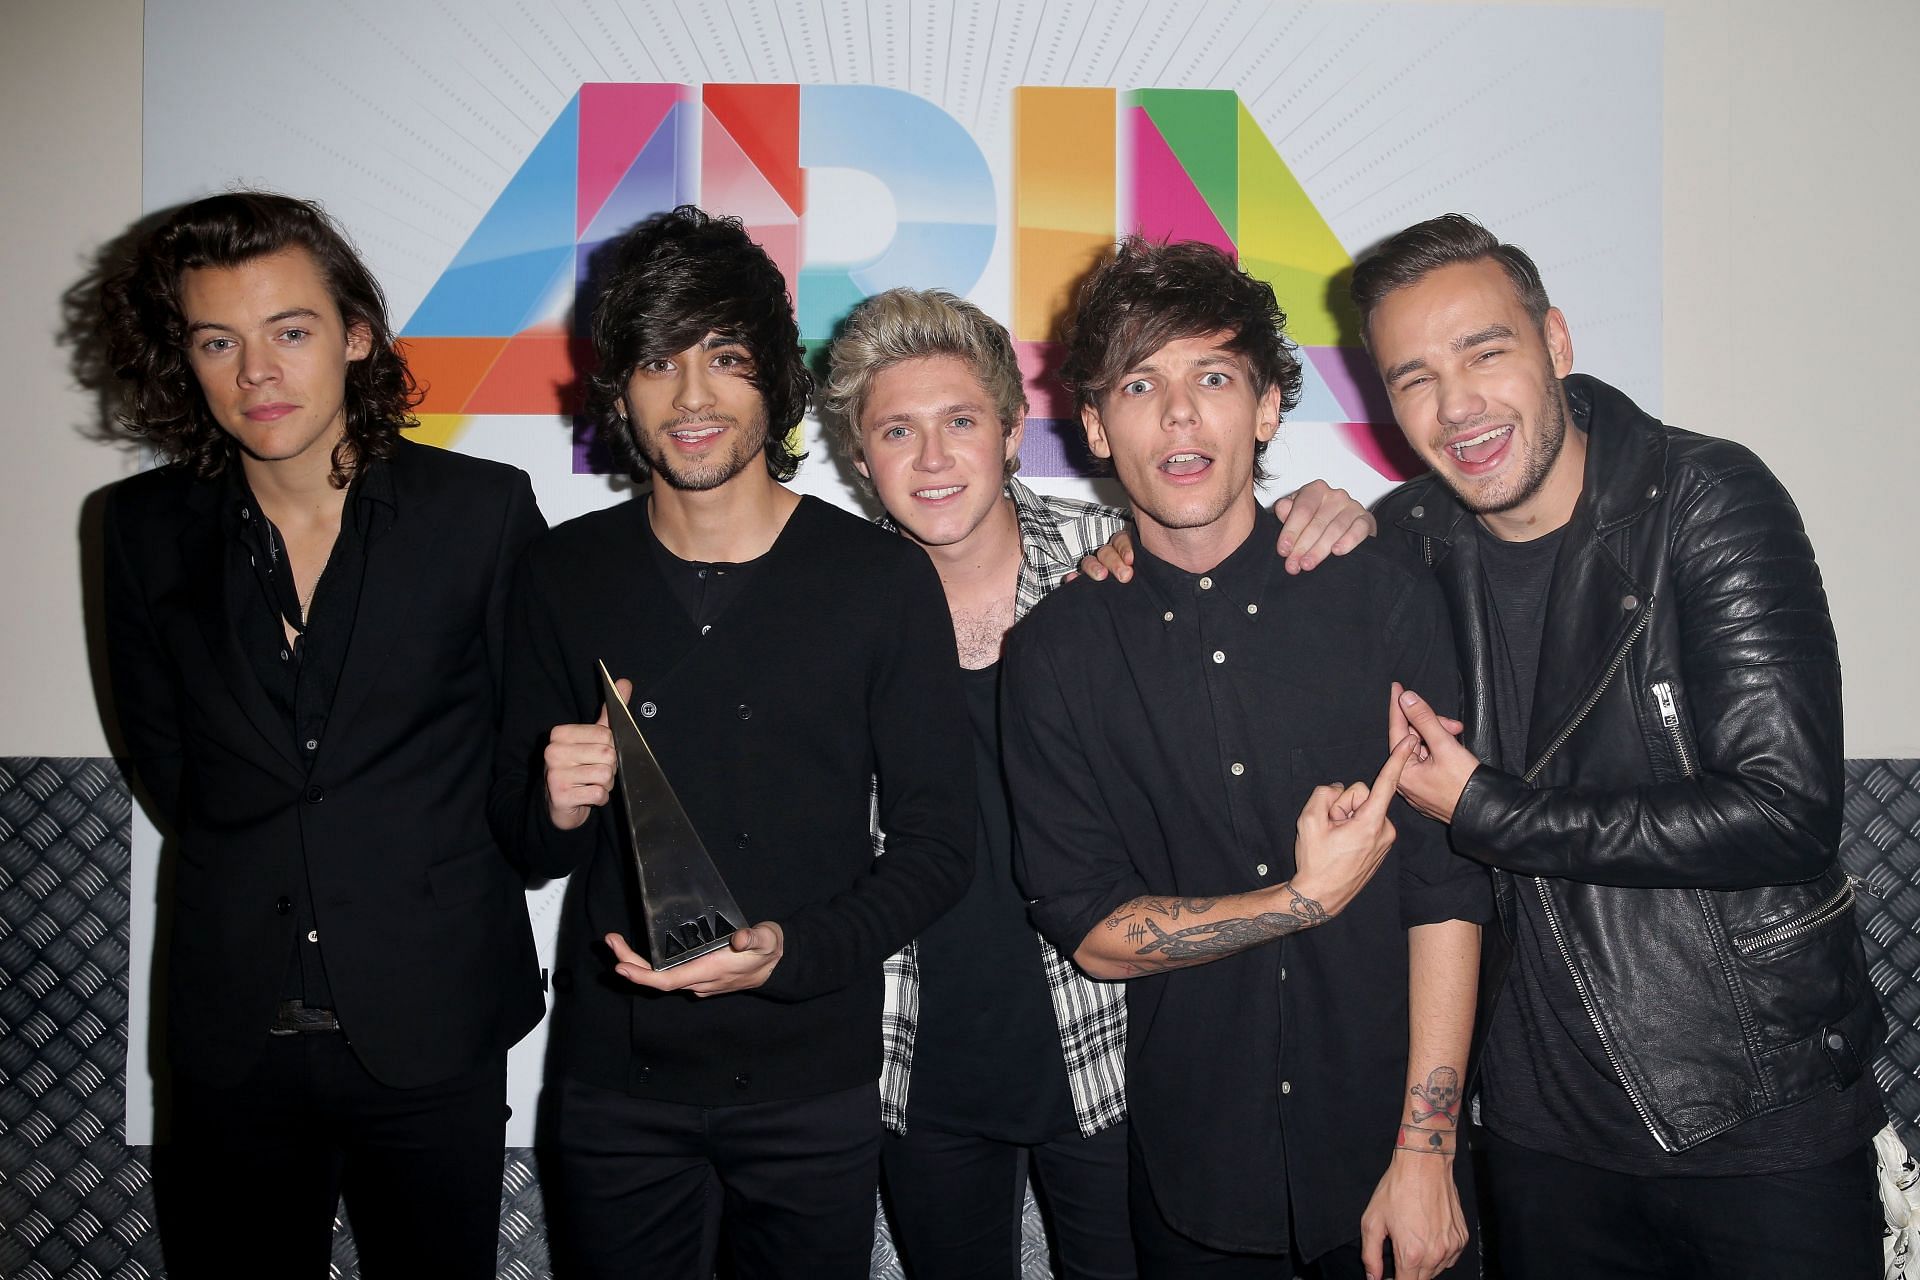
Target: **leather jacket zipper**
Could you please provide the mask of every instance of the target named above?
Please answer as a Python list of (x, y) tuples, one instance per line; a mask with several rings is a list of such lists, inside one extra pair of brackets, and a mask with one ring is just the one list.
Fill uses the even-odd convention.
[[(1648, 1131), (1662, 1150), (1670, 1153), (1674, 1149), (1656, 1126), (1649, 1110), (1633, 1083), (1624, 1072), (1612, 1042), (1601, 1022), (1584, 978), (1575, 964), (1567, 947), (1563, 931), (1543, 878), (1532, 877), (1556, 944), (1611, 1067)], [(1611, 661), (1601, 680), (1570, 723), (1563, 729), (1527, 773), (1524, 779), (1530, 785), (1551, 758), (1592, 711), (1624, 663), (1629, 650), (1649, 624), (1653, 610), (1650, 604)]]
[(1671, 683), (1666, 681), (1655, 682), (1651, 687), (1663, 724), (1672, 743), (1683, 776), (1691, 778), (1695, 772), (1693, 759), (1682, 729), (1676, 701)]
[(1803, 935), (1820, 929), (1851, 910), (1855, 894), (1854, 877), (1848, 876), (1838, 890), (1815, 908), (1800, 916), (1757, 932), (1735, 937), (1732, 944), (1743, 955), (1748, 956), (1782, 945)]

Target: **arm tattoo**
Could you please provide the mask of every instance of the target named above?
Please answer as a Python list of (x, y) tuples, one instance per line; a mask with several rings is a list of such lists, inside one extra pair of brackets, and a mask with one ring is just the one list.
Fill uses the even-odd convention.
[(1451, 1129), (1436, 1129), (1408, 1123), (1401, 1123), (1396, 1140), (1396, 1149), (1423, 1154), (1455, 1154), (1457, 1137)]
[(1424, 1084), (1416, 1084), (1408, 1091), (1415, 1102), (1412, 1108), (1412, 1125), (1423, 1125), (1430, 1121), (1436, 1121), (1450, 1129), (1456, 1128), (1462, 1092), (1460, 1077), (1457, 1070), (1449, 1066), (1440, 1066), (1430, 1072)]
[[(1155, 969), (1200, 963), (1238, 952), (1270, 940), (1324, 923), (1330, 917), (1321, 904), (1297, 893), (1288, 885), (1290, 900), (1286, 911), (1202, 923), (1169, 932), (1151, 919), (1127, 920), (1127, 937), (1139, 956), (1158, 955), (1161, 959)], [(1177, 920), (1181, 912), (1198, 913), (1211, 908), (1216, 899), (1150, 899), (1145, 903), (1149, 912)], [(1108, 921), (1110, 927), (1123, 918), (1118, 915)]]

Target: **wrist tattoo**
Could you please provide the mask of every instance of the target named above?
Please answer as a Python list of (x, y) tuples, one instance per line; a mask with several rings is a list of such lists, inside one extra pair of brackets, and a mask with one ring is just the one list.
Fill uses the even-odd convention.
[(1423, 1084), (1415, 1084), (1408, 1092), (1415, 1101), (1411, 1109), (1412, 1121), (1415, 1125), (1437, 1122), (1451, 1129), (1457, 1128), (1458, 1114), (1462, 1096), (1461, 1080), (1457, 1070), (1449, 1066), (1440, 1066), (1431, 1071)]
[(1395, 1146), (1397, 1150), (1426, 1154), (1438, 1154), (1451, 1155), (1456, 1153), (1457, 1135), (1450, 1129), (1442, 1130), (1409, 1123), (1402, 1123), (1399, 1128)]

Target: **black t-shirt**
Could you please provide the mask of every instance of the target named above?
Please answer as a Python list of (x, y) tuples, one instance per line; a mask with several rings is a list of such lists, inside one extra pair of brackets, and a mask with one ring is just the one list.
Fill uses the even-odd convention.
[[(1664, 1152), (1627, 1094), (1560, 949), (1536, 880), (1516, 876), (1511, 969), (1496, 1002), (1480, 1064), (1480, 1122), (1507, 1141), (1583, 1163), (1630, 1174), (1661, 1176), (1725, 1176), (1821, 1165), (1852, 1151), (1880, 1124), (1878, 1098), (1864, 1073), (1852, 1088), (1821, 1093), (1799, 1105), (1758, 1118), (1682, 1153)], [(1527, 542), (1503, 542), (1479, 527), (1477, 536), (1487, 589), (1487, 630), (1493, 646), (1494, 701), (1502, 770), (1522, 776), (1531, 764), (1525, 757), (1543, 628), (1561, 531)]]
[(920, 1001), (908, 1104), (908, 1128), (924, 1126), (1032, 1146), (1076, 1131), (1076, 1120), (1039, 942), (1027, 918), (1027, 903), (1013, 882), (1011, 812), (1001, 770), (998, 718), (999, 663), (961, 676), (973, 731), (980, 818), (973, 878), (964, 898), (919, 937)]

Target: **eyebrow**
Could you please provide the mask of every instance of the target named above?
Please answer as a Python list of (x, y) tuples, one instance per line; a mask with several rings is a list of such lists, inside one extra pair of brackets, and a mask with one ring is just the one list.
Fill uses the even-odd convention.
[[(941, 418), (964, 415), (985, 416), (988, 411), (980, 404), (972, 402), (957, 402), (942, 407), (934, 411), (932, 416)], [(916, 415), (905, 411), (901, 411), (886, 416), (873, 423), (876, 427), (889, 425), (900, 422), (911, 422)]]
[[(269, 325), (296, 318), (315, 319), (319, 318), (319, 313), (310, 308), (298, 307), (284, 310), (267, 317), (263, 323)], [(234, 331), (233, 327), (224, 323), (212, 321), (200, 321), (189, 325), (187, 330), (189, 334), (209, 330)]]
[[(1515, 336), (1513, 330), (1505, 324), (1497, 323), (1457, 338), (1450, 343), (1450, 350), (1457, 354), (1491, 341), (1510, 340)], [(1382, 376), (1382, 381), (1390, 385), (1411, 372), (1427, 368), (1427, 362), (1422, 358), (1416, 357), (1387, 369)]]

